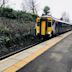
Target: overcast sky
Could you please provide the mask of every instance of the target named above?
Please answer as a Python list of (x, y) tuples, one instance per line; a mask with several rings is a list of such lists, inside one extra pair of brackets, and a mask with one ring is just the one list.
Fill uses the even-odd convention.
[[(38, 14), (41, 15), (42, 13), (42, 9), (43, 11), (44, 6), (46, 6), (46, 5), (50, 7), (51, 11), (51, 13), (54, 17), (59, 18), (60, 18), (63, 12), (67, 12), (72, 20), (72, 0), (38, 0), (39, 4), (40, 11), (39, 9)], [(22, 0), (9, 0), (9, 5), (11, 5), (11, 7), (18, 10), (19, 9), (21, 9)]]

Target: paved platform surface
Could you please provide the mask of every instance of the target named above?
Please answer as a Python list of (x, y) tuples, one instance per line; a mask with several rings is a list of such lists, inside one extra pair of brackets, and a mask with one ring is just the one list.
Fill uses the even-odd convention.
[[(22, 68), (23, 67), (26, 66), (26, 68), (23, 68), (24, 69), (19, 72), (35, 72), (36, 71), (37, 72), (43, 72), (39, 70), (41, 69), (45, 66), (46, 67), (48, 65), (49, 64), (47, 59), (49, 59), (48, 57), (50, 57), (50, 55), (48, 56), (46, 53), (46, 57), (45, 55), (42, 60), (42, 58), (40, 58), (40, 55), (44, 53), (45, 51), (49, 51), (47, 50), (49, 49), (59, 42), (63, 39), (71, 34), (72, 34), (72, 31), (66, 33), (56, 37), (44, 42), (32, 47), (28, 49), (18, 53), (5, 59), (0, 61), (0, 72), (15, 72)], [(37, 64), (37, 62), (33, 63), (35, 64), (31, 63), (32, 64), (30, 68), (30, 63), (28, 66), (27, 64), (32, 61), (35, 62), (32, 60), (37, 59), (35, 58), (39, 59)], [(57, 54), (57, 56), (56, 56), (56, 53), (51, 55), (51, 57), (52, 59), (51, 60), (52, 60), (56, 58), (60, 55)], [(44, 66), (41, 67), (41, 65), (39, 68), (40, 63), (42, 66), (44, 64)], [(55, 56), (57, 57), (54, 58), (55, 57), (52, 57), (53, 56)], [(46, 65), (44, 63), (48, 64)], [(38, 70), (36, 69), (37, 67), (38, 69)], [(45, 57), (46, 59), (44, 60)], [(50, 54), (50, 52), (48, 53)], [(60, 56), (59, 58), (61, 58)], [(38, 64), (39, 62), (39, 66)], [(34, 71), (32, 70), (36, 70)]]
[(45, 52), (34, 60), (16, 72), (72, 72), (72, 34), (70, 35), (64, 39), (54, 46)]

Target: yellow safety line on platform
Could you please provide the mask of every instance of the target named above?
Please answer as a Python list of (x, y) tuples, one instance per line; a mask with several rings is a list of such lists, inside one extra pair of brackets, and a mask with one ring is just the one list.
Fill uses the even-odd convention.
[(27, 64), (33, 60), (46, 51), (57, 43), (59, 42), (64, 38), (68, 36), (68, 35), (72, 33), (72, 32), (67, 32), (69, 33), (65, 33), (63, 37), (61, 36), (60, 36), (57, 38), (58, 37), (54, 38), (53, 39), (53, 40), (48, 42), (47, 40), (47, 45), (43, 48), (40, 49), (34, 53), (20, 61), (10, 67), (9, 67), (2, 72), (15, 72)]

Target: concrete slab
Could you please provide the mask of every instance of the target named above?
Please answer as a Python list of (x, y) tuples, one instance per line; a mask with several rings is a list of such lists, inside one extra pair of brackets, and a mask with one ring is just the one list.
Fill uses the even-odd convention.
[[(67, 37), (70, 34), (72, 33), (72, 31), (69, 32), (68, 33), (63, 34), (59, 36), (52, 39), (37, 45), (29, 49), (28, 49), (19, 53), (18, 53), (12, 56), (7, 58), (8, 59), (3, 60), (0, 62), (0, 68), (1, 70), (0, 71), (2, 71), (3, 70), (5, 72), (6, 71), (7, 72), (9, 70), (9, 67), (11, 69), (11, 66), (12, 68), (16, 68), (14, 69), (16, 71), (16, 69), (18, 70), (18, 68), (22, 67), (23, 66), (25, 65), (43, 53), (44, 52), (49, 49), (51, 47), (63, 39), (63, 38)], [(21, 66), (21, 65), (23, 65)], [(13, 67), (14, 66), (14, 67)], [(1, 68), (2, 68), (2, 69)]]
[[(48, 50), (45, 51), (47, 52), (45, 52), (41, 55), (36, 58), (28, 64), (25, 66), (24, 66), (19, 70), (16, 72), (72, 72), (72, 34), (71, 34), (65, 38), (57, 43)], [(57, 41), (64, 37), (66, 36), (64, 36), (62, 37), (61, 35), (60, 37), (56, 37), (58, 38), (54, 40), (52, 39), (53, 43), (52, 44), (53, 46), (54, 41), (56, 42)], [(51, 44), (51, 41), (50, 42)]]

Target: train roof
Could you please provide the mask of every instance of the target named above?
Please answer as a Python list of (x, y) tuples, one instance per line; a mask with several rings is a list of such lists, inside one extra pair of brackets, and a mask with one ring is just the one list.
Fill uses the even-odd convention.
[(52, 16), (50, 15), (45, 15), (40, 17), (43, 17), (41, 18), (47, 17), (45, 18), (50, 17), (52, 18)]
[(58, 22), (60, 22), (72, 25), (72, 23), (61, 20), (60, 19), (52, 18), (54, 20)]
[(50, 15), (49, 16), (47, 15), (43, 16), (41, 16), (42, 18), (47, 17), (45, 18), (50, 17), (54, 20), (58, 22), (60, 22), (72, 25), (72, 23), (68, 22), (55, 18)]

